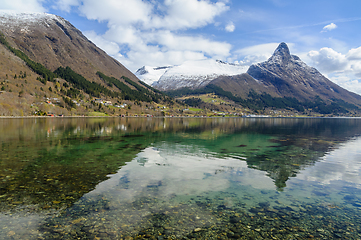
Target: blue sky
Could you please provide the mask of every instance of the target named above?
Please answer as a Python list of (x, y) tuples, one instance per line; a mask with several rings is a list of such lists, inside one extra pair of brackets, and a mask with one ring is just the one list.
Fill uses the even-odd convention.
[(308, 64), (315, 67), (332, 80), (346, 89), (361, 94), (361, 0), (306, 0), (302, 1), (288, 0), (134, 0), (0, 0), (0, 8), (24, 12), (45, 12), (58, 15), (69, 21), (97, 45), (119, 61), (133, 72), (144, 65), (153, 66), (176, 65), (188, 60), (198, 60), (210, 58), (247, 65), (263, 61), (269, 57), (280, 42), (286, 42), (289, 46), (292, 54), (297, 55)]

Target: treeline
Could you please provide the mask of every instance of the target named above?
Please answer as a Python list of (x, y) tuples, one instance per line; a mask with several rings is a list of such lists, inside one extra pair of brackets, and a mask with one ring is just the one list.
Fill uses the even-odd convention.
[(119, 80), (113, 77), (106, 76), (106, 75), (98, 71), (97, 74), (104, 82), (110, 86), (114, 86), (118, 88), (121, 92), (121, 97), (122, 99), (135, 101), (152, 102), (153, 101), (157, 103), (161, 101), (161, 100), (166, 101), (171, 101), (171, 99), (158, 91), (157, 93), (151, 91), (139, 85), (133, 81), (128, 78), (124, 76), (122, 78), (125, 82), (134, 87), (136, 90), (132, 89), (127, 85)]
[(250, 107), (254, 106), (253, 107), (258, 110), (261, 110), (266, 108), (285, 109), (293, 109), (298, 111), (299, 112), (304, 112), (306, 106), (295, 98), (287, 97), (279, 98), (281, 97), (272, 97), (271, 95), (264, 93), (262, 94), (258, 94), (253, 90), (249, 92), (248, 98), (244, 100), (245, 106)]
[(122, 99), (126, 100), (130, 100), (135, 101), (135, 100), (149, 102), (151, 101), (151, 98), (148, 96), (141, 93), (137, 91), (132, 89), (124, 83), (117, 79), (113, 77), (106, 76), (106, 75), (98, 71), (97, 74), (100, 78), (110, 86), (114, 86), (113, 85), (118, 88), (121, 92), (120, 95)]
[[(259, 94), (252, 90), (249, 92), (248, 97), (244, 99), (240, 97), (234, 95), (230, 92), (226, 91), (219, 87), (212, 84), (210, 84), (202, 88), (193, 90), (188, 88), (183, 88), (178, 90), (168, 91), (166, 92), (169, 96), (176, 97), (206, 94), (212, 93), (220, 97), (226, 98), (246, 108), (257, 110), (263, 110), (267, 108), (278, 109), (283, 109), (296, 110), (299, 112), (303, 112), (307, 109), (322, 114), (334, 114), (347, 113), (351, 110), (361, 110), (356, 106), (339, 99), (332, 99), (330, 105), (325, 102), (318, 96), (312, 101), (301, 102), (295, 98), (289, 97), (273, 97), (266, 93)], [(195, 101), (192, 98), (192, 101), (186, 102), (188, 105), (195, 106), (196, 104), (200, 104), (199, 100)]]
[(349, 112), (349, 110), (357, 110), (355, 111), (361, 110), (356, 106), (339, 99), (332, 99), (332, 101), (330, 104), (326, 104), (319, 96), (316, 96), (314, 101), (308, 101), (304, 103), (305, 108), (311, 109), (316, 112), (318, 112), (322, 114), (333, 114), (344, 113), (344, 114)]
[[(144, 87), (141, 86), (136, 83), (128, 78), (124, 76), (122, 76), (122, 79), (126, 80), (124, 81), (126, 82), (134, 87), (141, 93), (150, 97), (152, 100), (153, 101), (158, 103), (161, 100), (168, 102), (172, 100), (163, 93), (160, 91), (155, 89), (140, 81), (140, 82)], [(144, 88), (145, 87), (147, 88)], [(150, 91), (151, 90), (153, 91)]]
[(142, 85), (156, 93), (163, 95), (165, 95), (164, 92), (161, 91), (152, 87), (144, 82), (140, 80), (139, 79), (139, 83), (143, 84)]
[(204, 104), (205, 103), (201, 100), (203, 99), (197, 98), (192, 97), (192, 98), (185, 99), (184, 102), (186, 104), (191, 107), (198, 107)]
[[(73, 87), (77, 89), (82, 90), (86, 93), (94, 97), (100, 97), (102, 93), (103, 94), (107, 96), (114, 97), (119, 97), (119, 94), (112, 91), (97, 83), (93, 82), (91, 82), (86, 79), (81, 75), (75, 72), (69, 67), (63, 68), (64, 67), (60, 67), (53, 72), (68, 82), (72, 84)], [(71, 92), (74, 93), (74, 91)]]
[(39, 80), (45, 84), (47, 80), (48, 81), (54, 82), (54, 78), (58, 76), (52, 72), (44, 66), (43, 65), (32, 60), (24, 53), (21, 51), (10, 46), (8, 42), (6, 41), (5, 37), (1, 32), (0, 34), (0, 42), (18, 57), (24, 61), (34, 72), (42, 76), (43, 78), (44, 79), (38, 78), (38, 80)]

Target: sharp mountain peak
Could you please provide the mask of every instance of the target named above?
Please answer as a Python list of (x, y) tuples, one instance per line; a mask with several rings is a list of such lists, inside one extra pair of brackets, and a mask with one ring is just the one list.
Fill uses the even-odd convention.
[(277, 54), (290, 55), (290, 51), (287, 44), (285, 42), (281, 42), (277, 48), (276, 49), (274, 53), (275, 54)]
[(272, 62), (282, 64), (282, 63), (284, 64), (288, 62), (292, 59), (292, 57), (290, 53), (290, 51), (287, 44), (283, 42), (279, 44), (279, 45), (276, 49), (273, 54), (268, 60), (268, 62)]

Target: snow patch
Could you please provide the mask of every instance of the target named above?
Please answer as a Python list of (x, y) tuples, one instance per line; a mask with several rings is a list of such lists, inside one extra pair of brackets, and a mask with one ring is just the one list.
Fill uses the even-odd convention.
[(143, 67), (137, 70), (135, 74), (138, 78), (144, 82), (149, 85), (151, 85), (156, 81), (158, 81), (163, 74), (170, 68), (172, 68), (172, 66), (160, 67), (156, 67), (156, 68), (148, 66), (143, 66)]
[(4, 10), (0, 10), (0, 26), (3, 26), (10, 29), (10, 30), (14, 30), (14, 28), (19, 28), (20, 26), (20, 31), (26, 33), (30, 31), (28, 27), (35, 24), (39, 26), (40, 24), (38, 23), (42, 23), (43, 26), (48, 27), (49, 27), (48, 21), (51, 20), (55, 20), (63, 24), (65, 24), (65, 20), (62, 18), (52, 14), (42, 13), (21, 13), (13, 11)]

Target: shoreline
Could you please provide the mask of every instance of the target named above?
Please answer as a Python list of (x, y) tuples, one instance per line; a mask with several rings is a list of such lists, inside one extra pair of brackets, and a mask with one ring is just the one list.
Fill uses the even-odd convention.
[(0, 119), (22, 119), (43, 118), (53, 119), (74, 118), (221, 118), (242, 118), (246, 119), (263, 118), (265, 119), (270, 118), (324, 118), (344, 118), (361, 119), (361, 117), (343, 116), (222, 116), (169, 116), (61, 116), (63, 117), (55, 116), (0, 116)]

